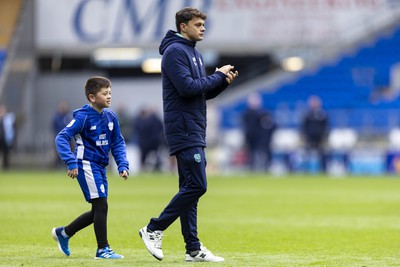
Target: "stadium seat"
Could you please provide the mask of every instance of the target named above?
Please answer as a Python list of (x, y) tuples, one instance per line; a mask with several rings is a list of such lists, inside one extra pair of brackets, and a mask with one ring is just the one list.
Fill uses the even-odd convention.
[[(367, 129), (374, 134), (379, 134), (393, 127), (393, 118), (389, 119), (387, 114), (392, 110), (396, 110), (400, 104), (399, 92), (394, 91), (400, 88), (391, 88), (392, 84), (396, 84), (391, 76), (391, 72), (400, 61), (399, 45), (400, 41), (400, 28), (393, 31), (392, 36), (377, 36), (376, 41), (367, 45), (362, 44), (350, 54), (343, 53), (336, 63), (329, 62), (322, 65), (317, 71), (300, 73), (295, 81), (291, 80), (286, 83), (277, 84), (276, 88), (269, 89), (258, 88), (265, 92), (263, 96), (263, 103), (265, 107), (274, 113), (281, 112), (280, 108), (283, 104), (289, 113), (299, 112), (298, 107), (305, 104), (307, 98), (311, 95), (318, 95), (322, 99), (324, 108), (328, 111), (332, 128), (346, 127), (355, 129), (359, 134)], [(239, 105), (223, 109), (223, 116), (222, 121), (226, 123), (227, 119), (234, 117), (233, 110), (237, 114), (244, 106), (242, 100)], [(297, 116), (297, 121), (278, 121), (279, 127), (298, 127), (300, 123), (299, 116)], [(342, 114), (346, 114), (344, 120)], [(235, 126), (231, 122), (230, 127)]]
[(346, 128), (338, 128), (330, 131), (328, 138), (328, 146), (331, 150), (336, 151), (347, 151), (355, 147), (358, 138), (357, 134), (354, 129)]
[(395, 128), (391, 129), (388, 135), (388, 149), (391, 150), (396, 150), (400, 151), (400, 128)]

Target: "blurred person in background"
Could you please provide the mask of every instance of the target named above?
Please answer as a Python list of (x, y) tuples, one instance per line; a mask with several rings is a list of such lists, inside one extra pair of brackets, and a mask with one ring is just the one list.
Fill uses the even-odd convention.
[[(69, 105), (67, 101), (63, 100), (58, 103), (57, 108), (53, 116), (52, 121), (52, 130), (55, 138), (60, 131), (65, 128), (65, 127), (72, 119), (72, 113), (70, 110)], [(53, 163), (55, 168), (63, 167), (64, 165), (57, 152), (55, 148), (54, 150), (55, 155), (54, 159), (54, 163)]]
[(12, 147), (14, 143), (15, 135), (15, 117), (14, 113), (7, 111), (7, 107), (3, 103), (0, 107), (0, 150), (2, 154), (2, 166), (3, 170), (9, 169), (10, 165), (10, 154)]
[(245, 145), (247, 157), (247, 165), (250, 171), (267, 171), (269, 168), (272, 156), (271, 147), (271, 143), (272, 135), (276, 128), (276, 124), (273, 118), (269, 112), (263, 109), (261, 96), (257, 93), (251, 93), (247, 99), (247, 106), (242, 115), (242, 124), (245, 140)]
[(313, 95), (308, 98), (307, 105), (308, 103), (308, 109), (305, 114), (302, 121), (301, 127), (301, 131), (306, 151), (306, 156), (309, 160), (312, 154), (313, 153), (317, 153), (320, 167), (320, 171), (326, 172), (326, 166), (325, 143), (326, 139), (328, 135), (328, 130), (329, 124), (328, 117), (326, 113), (322, 107), (322, 100), (317, 96)]
[(132, 129), (132, 120), (131, 116), (129, 116), (126, 105), (124, 103), (120, 103), (117, 108), (116, 113), (119, 121), (121, 133), (127, 144), (131, 141)]
[(161, 119), (158, 116), (155, 111), (149, 108), (142, 108), (139, 113), (134, 119), (133, 126), (133, 131), (136, 137), (136, 141), (140, 151), (140, 155), (141, 169), (145, 170), (160, 171), (161, 167), (160, 149), (164, 142), (163, 127)]
[(159, 260), (163, 260), (162, 241), (163, 233), (176, 219), (180, 218), (181, 230), (186, 246), (185, 261), (190, 262), (204, 261), (209, 262), (221, 262), (225, 260), (221, 257), (215, 256), (200, 243), (197, 230), (197, 207), (200, 197), (207, 191), (206, 165), (207, 161), (205, 157), (207, 114), (206, 101), (217, 96), (228, 87), (238, 75), (233, 66), (227, 65), (217, 68), (213, 74), (206, 76), (203, 57), (195, 47), (197, 42), (204, 39), (206, 14), (197, 9), (188, 7), (178, 11), (175, 15), (176, 31), (169, 30), (163, 39), (159, 48), (162, 59), (162, 84), (163, 90), (164, 128), (166, 140), (171, 154), (176, 157), (179, 177), (179, 191), (173, 198), (157, 218), (152, 218), (147, 225), (140, 229), (139, 233), (146, 247), (153, 256)]
[(72, 114), (70, 110), (68, 102), (64, 100), (59, 102), (57, 108), (56, 112), (54, 114), (52, 121), (52, 127), (53, 131), (55, 134), (55, 136), (70, 122), (72, 118)]

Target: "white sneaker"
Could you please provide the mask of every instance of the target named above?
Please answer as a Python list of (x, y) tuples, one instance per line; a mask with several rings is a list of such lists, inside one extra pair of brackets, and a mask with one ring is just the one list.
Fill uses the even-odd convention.
[(163, 256), (162, 245), (162, 241), (163, 231), (157, 230), (152, 232), (148, 232), (147, 227), (148, 226), (146, 226), (141, 229), (140, 228), (139, 234), (141, 237), (145, 245), (148, 250), (156, 259), (161, 260), (163, 259), (164, 255)]
[(224, 262), (224, 258), (217, 256), (213, 255), (206, 247), (202, 246), (201, 245), (199, 253), (195, 256), (194, 257), (189, 254), (186, 254), (185, 260), (187, 261), (185, 262)]

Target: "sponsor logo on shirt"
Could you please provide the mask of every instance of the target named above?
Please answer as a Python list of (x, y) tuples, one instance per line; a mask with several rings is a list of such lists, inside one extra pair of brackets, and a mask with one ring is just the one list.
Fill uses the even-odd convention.
[(97, 146), (101, 146), (108, 145), (108, 140), (106, 138), (106, 134), (102, 134), (100, 135), (99, 136), (99, 140), (96, 141), (96, 144)]
[(90, 127), (90, 130), (96, 130), (97, 126), (95, 125), (94, 125)]

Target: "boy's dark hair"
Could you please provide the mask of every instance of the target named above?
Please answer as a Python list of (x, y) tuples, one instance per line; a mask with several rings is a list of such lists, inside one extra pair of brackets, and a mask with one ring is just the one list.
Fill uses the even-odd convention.
[(102, 88), (106, 88), (111, 87), (111, 81), (108, 79), (104, 77), (98, 76), (93, 76), (87, 80), (85, 87), (85, 94), (88, 100), (89, 100), (89, 95), (92, 94), (94, 95), (99, 92)]
[(176, 13), (175, 17), (176, 25), (177, 32), (179, 33), (181, 32), (180, 28), (180, 24), (183, 23), (187, 24), (193, 17), (198, 17), (204, 20), (206, 20), (207, 16), (206, 14), (199, 10), (195, 8), (189, 7), (185, 7)]

